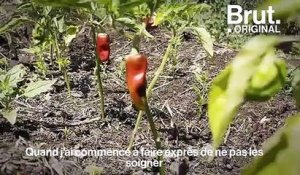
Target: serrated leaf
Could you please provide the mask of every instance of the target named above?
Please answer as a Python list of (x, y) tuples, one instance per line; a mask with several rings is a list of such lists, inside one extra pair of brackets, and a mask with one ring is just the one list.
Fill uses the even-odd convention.
[(156, 13), (156, 17), (153, 25), (156, 26), (161, 24), (165, 22), (165, 21), (172, 20), (175, 16), (184, 12), (188, 6), (187, 4), (183, 4), (177, 3), (175, 4), (163, 5), (158, 9)]
[(205, 28), (196, 27), (192, 27), (189, 29), (192, 29), (195, 33), (199, 39), (200, 43), (202, 44), (204, 48), (211, 57), (213, 56), (213, 40), (210, 34)]
[(29, 83), (25, 89), (24, 92), (23, 96), (25, 96), (31, 98), (44, 92), (46, 92), (52, 89), (52, 85), (56, 82), (56, 79), (52, 80), (43, 80), (35, 82)]
[(17, 109), (13, 109), (15, 110), (4, 110), (2, 113), (3, 117), (7, 119), (12, 125), (15, 124), (17, 116)]
[(215, 78), (209, 91), (208, 110), (209, 124), (212, 132), (213, 138), (213, 143), (214, 147), (218, 147), (222, 143), (223, 137), (230, 123), (233, 119), (236, 114), (238, 109), (245, 100), (246, 90), (249, 88), (251, 79), (258, 69), (257, 69), (261, 63), (264, 55), (280, 41), (277, 37), (257, 36), (249, 41), (242, 49), (238, 55), (234, 58), (232, 63), (222, 72)]
[(254, 161), (243, 171), (242, 175), (280, 175), (284, 174), (291, 175), (298, 175), (300, 171), (300, 155), (299, 157), (300, 149), (300, 133), (299, 135), (300, 129), (300, 115), (292, 117), (288, 118), (285, 126), (278, 131), (269, 139), (267, 141), (263, 146), (263, 156), (259, 157)]
[(18, 27), (19, 26), (26, 22), (27, 22), (31, 21), (29, 19), (24, 17), (19, 17), (21, 18), (12, 18), (9, 22), (4, 25), (5, 26), (0, 27), (0, 34), (5, 33), (9, 31), (11, 31)]

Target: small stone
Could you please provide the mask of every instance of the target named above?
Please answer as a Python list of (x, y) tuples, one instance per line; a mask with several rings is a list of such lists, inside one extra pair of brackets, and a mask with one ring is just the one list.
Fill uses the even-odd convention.
[(84, 97), (84, 94), (81, 92), (72, 92), (71, 95), (72, 96), (76, 98), (80, 98)]
[(226, 169), (231, 170), (233, 169), (231, 165), (230, 164), (226, 164)]

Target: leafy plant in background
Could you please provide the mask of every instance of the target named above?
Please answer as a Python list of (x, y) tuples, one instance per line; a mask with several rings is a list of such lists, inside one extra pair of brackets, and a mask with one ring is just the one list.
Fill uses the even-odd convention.
[[(283, 42), (291, 42), (295, 41), (300, 42), (300, 38), (297, 36), (286, 37), (280, 36), (256, 36), (244, 45), (237, 56), (233, 60), (231, 64), (226, 67), (224, 71), (219, 74), (213, 81), (209, 94), (208, 113), (209, 123), (213, 137), (213, 144), (215, 148), (221, 144), (225, 133), (229, 125), (237, 113), (238, 109), (247, 101), (266, 101), (276, 94), (282, 88), (285, 83), (287, 72), (284, 60), (276, 57), (275, 50), (275, 46)], [(276, 133), (270, 140), (266, 142), (264, 149), (264, 155), (256, 159), (243, 173), (247, 175), (256, 175), (260, 174), (267, 175), (276, 175), (284, 174), (295, 175), (299, 173), (299, 166), (300, 161), (299, 156), (299, 131), (300, 127), (299, 122), (299, 114), (294, 117), (290, 117), (287, 122), (286, 126)], [(291, 2), (287, 5), (285, 1), (272, 1), (264, 5), (272, 5), (275, 10), (275, 16), (285, 18), (287, 17), (292, 18), (299, 15), (300, 4), (296, 0)], [(298, 108), (299, 106), (299, 88), (300, 83), (299, 78), (300, 72), (296, 71), (293, 83), (294, 93)]]
[[(5, 34), (5, 36), (9, 36), (9, 32), (22, 24), (35, 24), (32, 32), (33, 44), (30, 48), (21, 50), (34, 54), (37, 58), (35, 64), (38, 71), (45, 77), (48, 71), (47, 63), (46, 65), (45, 61), (46, 53), (50, 53), (50, 64), (53, 64), (54, 56), (54, 52), (55, 54), (57, 63), (59, 68), (63, 73), (69, 96), (71, 91), (69, 78), (67, 74), (68, 68), (70, 63), (68, 58), (64, 56), (72, 39), (76, 37), (78, 27), (74, 23), (79, 20), (74, 17), (74, 12), (68, 11), (64, 9), (57, 9), (50, 6), (39, 5), (33, 1), (29, 1), (23, 3), (19, 5), (14, 13), (14, 17), (9, 20), (4, 26), (0, 28), (0, 34)], [(65, 21), (65, 19), (69, 19), (69, 21)]]
[(203, 20), (205, 25), (209, 31), (215, 38), (217, 40), (219, 40), (225, 37), (225, 35), (227, 32), (227, 26), (228, 28), (226, 15), (227, 13), (227, 5), (230, 4), (230, 0), (217, 0), (215, 1), (210, 3), (210, 7), (209, 11), (208, 11), (201, 16), (202, 20)]
[(6, 72), (3, 70), (1, 70), (0, 79), (0, 114), (5, 118), (12, 124), (16, 123), (17, 113), (17, 108), (14, 108), (13, 104), (15, 100), (22, 97), (27, 98), (32, 98), (39, 94), (47, 91), (51, 89), (51, 86), (56, 82), (55, 78), (54, 80), (44, 80), (32, 81), (29, 83), (25, 84), (21, 83), (25, 80), (24, 75), (26, 74), (26, 70), (24, 66), (20, 64), (13, 67), (9, 70)]
[(209, 4), (211, 8), (207, 12), (202, 14), (199, 18), (202, 20), (205, 25), (205, 26), (214, 38), (220, 43), (225, 43), (232, 48), (237, 49), (241, 47), (251, 36), (250, 34), (246, 34), (228, 33), (227, 28), (228, 30), (227, 17), (227, 5), (232, 4), (237, 4), (241, 5), (244, 9), (253, 9), (253, 8), (257, 3), (257, 1), (249, 1), (239, 0), (235, 1), (229, 0), (211, 0), (207, 2)]
[[(67, 18), (66, 11), (60, 9), (56, 9), (48, 6), (42, 7), (42, 14), (40, 19), (35, 26), (33, 32), (34, 44), (33, 49), (38, 49), (38, 52), (33, 52), (38, 55), (40, 59), (42, 59), (46, 51), (50, 51), (50, 63), (53, 64), (54, 56), (54, 52), (56, 57), (56, 62), (60, 70), (63, 74), (65, 82), (67, 87), (68, 95), (70, 95), (71, 89), (70, 85), (70, 81), (67, 72), (68, 72), (68, 68), (70, 64), (69, 58), (64, 56), (68, 50), (70, 42), (75, 38), (78, 31), (78, 26), (74, 25), (71, 23), (65, 20)], [(40, 8), (38, 5), (35, 9)], [(28, 49), (29, 51), (32, 49)]]

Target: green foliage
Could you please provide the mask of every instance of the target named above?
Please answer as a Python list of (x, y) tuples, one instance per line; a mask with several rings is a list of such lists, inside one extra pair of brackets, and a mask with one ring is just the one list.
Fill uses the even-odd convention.
[(247, 100), (251, 100), (264, 101), (269, 99), (273, 96), (272, 95), (279, 91), (281, 89), (285, 82), (285, 78), (287, 75), (287, 71), (285, 66), (285, 62), (276, 58), (275, 51), (271, 49), (266, 54), (263, 58), (262, 62), (261, 63), (257, 68), (256, 72), (252, 77), (250, 81), (250, 85), (248, 89), (247, 88), (246, 96)]
[(210, 34), (205, 28), (195, 27), (191, 27), (187, 29), (191, 29), (193, 32), (198, 38), (199, 43), (203, 43), (202, 44), (207, 53), (212, 57), (213, 55), (213, 39), (212, 39)]
[(61, 7), (70, 8), (68, 7), (77, 8), (91, 8), (91, 2), (97, 1), (95, 0), (32, 0), (36, 3), (43, 4), (41, 5), (46, 5), (54, 7)]
[(261, 7), (261, 8), (265, 8), (271, 4), (275, 12), (275, 17), (279, 17), (283, 19), (285, 19), (296, 20), (299, 25), (300, 25), (300, 21), (299, 17), (300, 11), (300, 4), (299, 0), (289, 0), (288, 2), (283, 0), (268, 0), (270, 1), (265, 1), (265, 2)]
[(254, 7), (256, 3), (256, 1), (239, 1), (233, 2), (229, 0), (215, 0), (217, 1), (213, 1), (209, 4), (211, 8), (206, 12), (201, 14), (199, 17), (204, 24), (205, 26), (214, 38), (216, 40), (220, 43), (224, 43), (228, 44), (229, 47), (236, 49), (240, 48), (249, 38), (251, 34), (246, 34), (228, 33), (228, 29), (227, 18), (226, 13), (227, 15), (227, 5), (232, 4), (238, 4), (242, 6), (246, 9), (253, 9), (253, 5)]
[(208, 28), (210, 33), (214, 36), (216, 40), (220, 40), (224, 38), (227, 34), (227, 28), (228, 28), (226, 15), (227, 11), (227, 5), (230, 4), (230, 0), (218, 0), (211, 4), (210, 3), (211, 7), (208, 12), (204, 13), (201, 17), (202, 21), (203, 20), (206, 27), (207, 28)]
[(14, 124), (16, 122), (17, 114), (17, 109), (13, 109), (9, 110), (6, 110), (0, 111), (0, 115), (1, 113), (5, 119), (6, 118), (11, 124)]
[(27, 86), (24, 90), (23, 94), (22, 95), (29, 98), (32, 98), (40, 94), (41, 93), (46, 92), (52, 89), (51, 87), (56, 81), (56, 79), (52, 79), (54, 80), (47, 81), (43, 80), (35, 82), (30, 82), (32, 83), (27, 84)]
[(24, 75), (26, 74), (26, 70), (24, 66), (20, 65), (16, 65), (8, 71), (0, 74), (0, 105), (4, 108), (0, 110), (0, 114), (5, 118), (12, 124), (14, 124), (16, 120), (17, 114), (17, 109), (12, 109), (13, 101), (22, 96), (29, 98), (35, 97), (35, 96), (47, 91), (51, 89), (51, 87), (56, 81), (57, 80), (45, 81), (38, 81), (23, 85), (19, 85), (19, 83), (24, 81)]
[(39, 72), (40, 73), (44, 76), (46, 76), (46, 75), (48, 71), (48, 67), (44, 60), (42, 56), (38, 56), (38, 57), (35, 63), (35, 66)]
[(273, 95), (280, 90), (280, 88), (283, 84), (286, 74), (285, 65), (275, 56), (273, 47), (280, 42), (279, 38), (270, 36), (257, 36), (248, 42), (234, 59), (232, 63), (220, 74), (213, 81), (209, 94), (208, 111), (209, 123), (213, 136), (214, 146), (218, 147), (221, 143), (228, 126), (236, 114), (239, 107), (247, 100), (265, 100)]
[(195, 18), (204, 11), (208, 9), (209, 5), (190, 2), (186, 2), (184, 3), (166, 3), (159, 8), (158, 8), (154, 22), (154, 25), (163, 25), (168, 29), (172, 31), (173, 35), (181, 35), (185, 31), (190, 31), (197, 36), (199, 43), (201, 43), (209, 55), (213, 57), (213, 41), (209, 32), (203, 27), (199, 27), (199, 23)]
[(198, 108), (198, 112), (197, 112), (199, 116), (203, 114), (203, 107), (206, 103), (207, 105), (207, 95), (209, 88), (210, 83), (208, 77), (208, 75), (206, 71), (202, 69), (197, 69), (199, 70), (194, 71), (195, 79), (195, 81), (193, 85), (193, 89), (197, 96), (197, 100), (196, 101)]
[[(0, 80), (7, 83), (1, 85), (5, 85), (5, 87), (11, 87), (13, 88), (17, 87), (17, 83), (21, 82), (22, 81), (24, 76), (26, 72), (26, 70), (24, 66), (22, 65), (17, 65), (12, 68), (5, 74), (0, 75)], [(7, 88), (3, 88), (5, 89)]]
[(69, 58), (59, 57), (57, 60), (57, 62), (59, 66), (59, 70), (63, 71), (66, 70), (67, 70), (67, 69), (71, 62), (70, 62)]
[(297, 108), (300, 109), (300, 69), (297, 69), (294, 73), (294, 77), (292, 83), (293, 91), (296, 102)]
[[(245, 45), (237, 56), (229, 66), (220, 74), (215, 78), (209, 94), (209, 109), (208, 107), (209, 122), (213, 136), (214, 147), (218, 147), (221, 144), (224, 134), (229, 124), (233, 119), (236, 114), (239, 107), (245, 102), (251, 100), (265, 101), (271, 98), (275, 93), (279, 91), (284, 84), (287, 74), (286, 66), (284, 61), (277, 58), (274, 50), (274, 46), (282, 42), (289, 42), (300, 41), (299, 37), (294, 36), (290, 37), (258, 36), (252, 39)], [(245, 175), (279, 175), (283, 174), (296, 175), (300, 172), (299, 166), (300, 158), (298, 154), (300, 152), (299, 145), (300, 117), (298, 113), (296, 117), (290, 117), (287, 121), (286, 126), (276, 133), (264, 146), (264, 155), (256, 159), (243, 173)], [(295, 0), (290, 1), (274, 0), (276, 1), (269, 1), (274, 3), (269, 5), (276, 6), (275, 11), (278, 10), (275, 15), (287, 18), (292, 18), (299, 15), (299, 2)], [(300, 95), (299, 91), (300, 71), (294, 71), (292, 84), (297, 105), (299, 108), (299, 103)]]
[(24, 17), (19, 17), (17, 18), (13, 18), (1, 27), (0, 28), (0, 34), (1, 34), (11, 31), (15, 29), (21, 25), (27, 22), (32, 22), (32, 21)]
[(299, 154), (300, 150), (299, 144), (300, 146), (300, 115), (292, 117), (287, 119), (286, 125), (278, 131), (265, 143), (263, 147), (264, 155), (258, 158), (247, 168), (243, 171), (242, 175), (280, 175), (284, 174), (293, 175), (298, 175), (300, 171), (300, 158)]
[(193, 3), (189, 2), (191, 3), (175, 3), (165, 4), (163, 5), (159, 8), (158, 9), (156, 13), (156, 18), (154, 22), (154, 25), (161, 25), (161, 24), (173, 30), (179, 30), (179, 28), (185, 27), (196, 26), (198, 25), (196, 17), (204, 11), (206, 11), (209, 7), (208, 5), (204, 4)]

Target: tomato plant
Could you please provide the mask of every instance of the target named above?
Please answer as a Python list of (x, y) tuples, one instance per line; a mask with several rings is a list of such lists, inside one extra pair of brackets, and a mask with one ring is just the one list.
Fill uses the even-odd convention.
[[(300, 42), (299, 36), (260, 36), (254, 37), (245, 44), (241, 49), (239, 53), (233, 60), (214, 80), (209, 93), (208, 114), (210, 127), (213, 137), (213, 144), (215, 148), (219, 147), (222, 142), (226, 131), (229, 125), (237, 113), (239, 109), (245, 102), (252, 101), (264, 101), (268, 100), (281, 90), (285, 83), (287, 75), (287, 70), (285, 60), (277, 57), (275, 50), (275, 46), (283, 42)], [(298, 132), (299, 128), (299, 116), (288, 119), (286, 126), (279, 131), (265, 144), (264, 150), (265, 154), (252, 163), (243, 173), (248, 175), (261, 174), (296, 174), (300, 171), (298, 165), (300, 161), (293, 153), (299, 152), (300, 150), (296, 148), (298, 143), (294, 142), (299, 136)], [(284, 1), (270, 2), (276, 11), (275, 15), (279, 17), (285, 17), (294, 18), (296, 14), (294, 13), (300, 6), (295, 1), (291, 1), (289, 8), (283, 7)], [(295, 99), (299, 108), (299, 72), (296, 72), (293, 83)], [(265, 5), (271, 5), (267, 3)]]
[[(163, 56), (162, 55), (162, 60), (160, 65), (156, 71), (154, 76), (151, 81), (147, 89), (147, 97), (150, 97), (153, 89), (164, 70), (168, 62), (171, 57), (176, 57), (176, 51), (181, 43), (182, 41), (182, 36), (185, 31), (191, 31), (198, 39), (199, 43), (201, 43), (207, 52), (209, 56), (213, 57), (213, 41), (210, 35), (206, 30), (206, 29), (202, 27), (198, 27), (199, 24), (194, 22), (194, 17), (197, 16), (196, 13), (200, 13), (208, 8), (207, 4), (203, 4), (189, 3), (191, 4), (183, 3), (167, 3), (160, 6), (156, 11), (156, 17), (153, 25), (160, 25), (169, 29), (172, 35), (166, 50)], [(136, 124), (132, 134), (131, 139), (129, 143), (128, 149), (132, 149), (133, 144), (135, 135), (137, 131), (143, 115), (141, 110), (138, 115)]]

